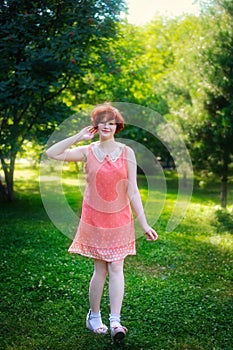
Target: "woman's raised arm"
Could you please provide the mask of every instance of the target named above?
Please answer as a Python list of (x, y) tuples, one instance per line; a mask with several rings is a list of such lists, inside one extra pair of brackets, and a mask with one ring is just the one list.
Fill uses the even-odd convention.
[(79, 146), (72, 149), (70, 147), (78, 142), (91, 140), (94, 136), (96, 132), (95, 128), (91, 126), (89, 126), (84, 128), (78, 133), (57, 143), (53, 145), (46, 151), (46, 155), (51, 158), (56, 160), (67, 161), (85, 161), (87, 156), (87, 150), (88, 146)]

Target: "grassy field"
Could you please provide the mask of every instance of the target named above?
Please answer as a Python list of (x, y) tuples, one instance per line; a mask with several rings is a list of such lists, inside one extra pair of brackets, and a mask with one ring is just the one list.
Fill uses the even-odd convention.
[[(93, 335), (85, 329), (85, 319), (88, 308), (88, 286), (92, 271), (92, 260), (67, 253), (71, 240), (56, 229), (49, 219), (42, 205), (38, 186), (37, 171), (18, 169), (16, 173), (16, 187), (18, 200), (12, 204), (0, 204), (1, 236), (0, 240), (1, 248), (1, 322), (0, 349), (13, 350), (80, 350), (103, 350), (120, 348), (130, 350), (171, 350), (175, 349), (202, 350), (233, 350), (232, 333), (232, 255), (233, 205), (226, 211), (220, 210), (217, 206), (219, 202), (219, 184), (209, 183), (202, 190), (195, 185), (193, 196), (186, 217), (172, 233), (165, 233), (166, 224), (175, 196), (172, 177), (169, 178), (168, 198), (162, 214), (155, 227), (159, 234), (159, 240), (155, 243), (149, 243), (143, 238), (137, 239), (137, 256), (127, 258), (125, 264), (126, 289), (122, 315), (122, 321), (130, 331), (121, 346), (113, 345), (109, 335), (105, 337)], [(109, 305), (107, 285), (103, 297), (102, 313), (104, 322), (108, 323)], [(233, 203), (233, 183), (228, 201)], [(67, 184), (67, 193), (73, 193), (72, 185)], [(70, 196), (69, 201), (75, 204), (78, 198)], [(140, 180), (140, 189), (143, 193), (144, 182)]]

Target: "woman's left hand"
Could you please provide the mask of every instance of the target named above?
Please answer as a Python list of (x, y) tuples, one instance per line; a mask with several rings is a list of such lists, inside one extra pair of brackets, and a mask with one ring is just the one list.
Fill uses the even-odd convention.
[(158, 239), (158, 235), (155, 230), (150, 227), (145, 234), (147, 238), (148, 241), (156, 241)]

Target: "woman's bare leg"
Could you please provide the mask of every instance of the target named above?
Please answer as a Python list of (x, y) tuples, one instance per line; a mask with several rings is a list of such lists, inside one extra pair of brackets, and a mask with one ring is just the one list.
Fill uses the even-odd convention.
[(92, 278), (90, 282), (89, 291), (89, 298), (91, 311), (94, 313), (98, 313), (100, 310), (100, 304), (104, 286), (108, 270), (107, 262), (100, 260), (95, 260), (94, 265), (94, 272)]
[(124, 293), (124, 271), (123, 273), (124, 260), (120, 260), (122, 261), (111, 262), (113, 263), (108, 263), (109, 279), (109, 289), (110, 303), (111, 315), (118, 315), (120, 316), (122, 304)]

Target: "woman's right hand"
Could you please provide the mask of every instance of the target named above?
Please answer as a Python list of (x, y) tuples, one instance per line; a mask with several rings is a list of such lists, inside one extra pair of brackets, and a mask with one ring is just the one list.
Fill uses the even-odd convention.
[(96, 134), (97, 130), (95, 127), (91, 126), (88, 126), (84, 128), (77, 134), (79, 141), (86, 141), (91, 140), (94, 136)]

